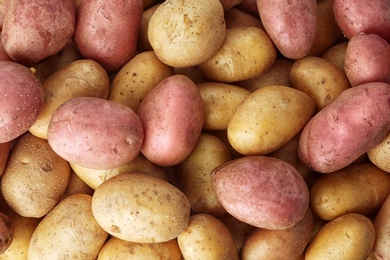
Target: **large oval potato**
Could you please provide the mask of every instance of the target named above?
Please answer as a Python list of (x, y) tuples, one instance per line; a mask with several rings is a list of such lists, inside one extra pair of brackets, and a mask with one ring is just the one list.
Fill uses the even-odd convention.
[(86, 167), (96, 169), (107, 169), (121, 166), (135, 158), (139, 153), (143, 142), (144, 134), (142, 125), (140, 120), (136, 113), (128, 107), (105, 99), (94, 97), (75, 97), (65, 102), (55, 110), (49, 123), (47, 136), (49, 144), (55, 152), (68, 161)]
[(377, 259), (390, 259), (390, 241), (389, 237), (390, 231), (390, 194), (384, 202), (378, 212), (374, 220), (374, 225), (376, 237), (374, 246), (373, 251)]

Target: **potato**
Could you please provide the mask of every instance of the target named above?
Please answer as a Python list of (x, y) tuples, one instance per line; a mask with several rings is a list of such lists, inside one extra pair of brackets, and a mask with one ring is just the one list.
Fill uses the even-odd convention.
[(110, 83), (107, 73), (99, 63), (89, 59), (82, 59), (70, 63), (70, 64), (52, 74), (43, 82), (43, 86), (45, 93), (45, 102), (40, 113), (34, 123), (29, 129), (32, 134), (40, 138), (47, 139), (48, 126), (55, 110), (63, 103), (75, 97), (86, 96), (98, 97), (106, 99), (108, 96), (110, 89)]
[(14, 60), (27, 66), (30, 66), (44, 59), (57, 53), (66, 45), (73, 35), (75, 28), (75, 11), (72, 0), (60, 0), (55, 2), (47, 0), (39, 1), (27, 1), (14, 0), (9, 2), (5, 13), (2, 30), (2, 41), (7, 54)]
[(200, 64), (213, 56), (220, 47), (225, 39), (226, 31), (223, 6), (219, 0), (200, 1), (196, 2), (167, 0), (162, 3), (154, 12), (149, 21), (148, 34), (149, 41), (158, 58), (163, 62), (173, 67), (188, 67)]
[(374, 225), (376, 237), (374, 246), (373, 251), (374, 254), (378, 260), (385, 259), (390, 259), (390, 242), (389, 238), (390, 226), (390, 196), (388, 196), (382, 205), (374, 220)]
[(234, 149), (240, 153), (246, 155), (265, 155), (278, 149), (284, 145), (294, 137), (304, 126), (314, 113), (315, 108), (314, 101), (305, 93), (299, 90), (284, 86), (279, 86), (274, 85), (261, 88), (251, 93), (241, 104), (230, 119), (227, 129), (227, 133), (228, 139)]
[(297, 59), (306, 56), (310, 51), (313, 45), (317, 30), (317, 0), (301, 1), (291, 1), (287, 2), (283, 0), (278, 1), (258, 0), (257, 3), (258, 11), (264, 27), (269, 36), (272, 40), (276, 47), (281, 53), (284, 56), (291, 59)]
[(238, 260), (239, 258), (234, 239), (233, 238), (229, 230), (223, 222), (213, 216), (206, 214), (196, 214), (191, 216), (189, 223), (186, 229), (178, 236), (177, 240), (184, 259), (192, 260), (199, 259), (215, 259)]
[(0, 143), (0, 176), (1, 176), (5, 168), (5, 166), (7, 162), (11, 147), (11, 142), (6, 142), (4, 143)]
[(70, 169), (68, 162), (57, 155), (51, 148), (46, 140), (36, 137), (29, 133), (22, 135), (12, 149), (5, 169), (2, 177), (1, 188), (4, 198), (10, 207), (17, 213), (25, 217), (41, 217), (45, 215), (60, 201), (62, 196), (65, 191), (69, 181)]
[(108, 169), (118, 167), (123, 165), (135, 158), (139, 153), (143, 142), (144, 134), (141, 122), (139, 118), (135, 112), (126, 106), (107, 100), (95, 97), (77, 97), (69, 100), (58, 107), (53, 114), (49, 123), (47, 136), (49, 144), (56, 153), (66, 160), (84, 167), (96, 169)]
[(184, 231), (188, 224), (190, 216), (190, 205), (188, 200), (180, 190), (171, 184), (158, 178), (139, 173), (125, 173), (113, 177), (102, 183), (95, 191), (92, 201), (92, 211), (96, 220), (103, 229), (113, 236), (126, 241), (141, 243), (159, 243), (168, 241), (175, 238)]
[(390, 134), (389, 134), (376, 146), (368, 151), (367, 150), (367, 155), (369, 159), (370, 163), (371, 162), (379, 168), (383, 170), (383, 171), (390, 172), (390, 163), (389, 159), (390, 145)]
[(82, 194), (93, 195), (94, 189), (93, 189), (89, 186), (72, 170), (70, 173), (68, 186), (63, 195), (62, 198), (63, 199), (69, 196), (76, 194)]
[(308, 187), (303, 178), (296, 169), (289, 164), (279, 159), (266, 156), (247, 156), (232, 160), (220, 166), (213, 170), (212, 175), (214, 185), (218, 198), (228, 213), (240, 220), (246, 223), (257, 227), (274, 230), (284, 229), (291, 227), (301, 220), (306, 212), (309, 204), (309, 192)]
[(271, 230), (256, 228), (251, 234), (247, 236), (241, 251), (241, 260), (252, 259), (273, 259), (277, 260), (282, 259), (299, 259), (306, 247), (309, 241), (313, 225), (312, 213), (309, 208), (303, 218), (293, 226), (289, 228), (281, 230)]
[(329, 49), (325, 51), (321, 57), (328, 60), (334, 64), (341, 69), (344, 70), (345, 59), (345, 55), (348, 43), (347, 41), (343, 41), (330, 47)]
[(105, 170), (94, 169), (83, 167), (74, 163), (70, 163), (71, 167), (78, 176), (90, 187), (94, 190), (102, 183), (110, 178), (122, 173), (137, 172), (153, 176), (159, 178), (163, 180), (168, 181), (168, 177), (165, 169), (156, 165), (152, 163), (141, 154), (143, 153), (139, 153), (136, 158), (135, 158), (124, 165), (117, 167)]
[(149, 23), (152, 16), (155, 11), (161, 4), (162, 3), (155, 3), (157, 4), (151, 6), (142, 12), (142, 17), (138, 31), (137, 43), (137, 47), (141, 52), (148, 51), (153, 51), (153, 47), (151, 45), (149, 40), (148, 33)]
[(244, 100), (250, 93), (250, 91), (240, 87), (231, 84), (214, 82), (206, 82), (197, 85), (204, 104), (205, 115), (205, 119), (203, 127), (204, 129), (213, 130), (220, 130), (227, 129), (228, 124), (230, 120), (237, 108)]
[(92, 260), (97, 258), (99, 251), (109, 236), (98, 224), (93, 217), (91, 208), (92, 198), (90, 195), (82, 194), (77, 194), (68, 197), (63, 200), (44, 217), (38, 225), (32, 235), (28, 250), (28, 259), (34, 260), (37, 259), (67, 259), (70, 257), (73, 259), (79, 259)]
[(131, 242), (119, 239), (115, 237), (110, 237), (109, 239), (102, 248), (99, 253), (97, 260), (111, 260), (132, 259), (136, 260), (153, 259), (160, 259), (181, 260), (181, 252), (177, 242), (177, 239), (173, 239), (165, 242), (157, 243), (141, 243)]
[(0, 107), (0, 143), (10, 142), (29, 130), (29, 127), (34, 123), (43, 107), (44, 101), (44, 92), (41, 84), (29, 69), (23, 65), (10, 61), (0, 61), (0, 93), (3, 93), (0, 97), (0, 102), (2, 105)]
[(14, 225), (12, 219), (7, 215), (2, 212), (0, 212), (0, 256), (9, 248), (14, 238)]
[(204, 213), (212, 215), (219, 218), (227, 213), (219, 201), (213, 186), (213, 183), (211, 173), (213, 169), (230, 160), (231, 158), (229, 150), (225, 144), (217, 137), (210, 134), (202, 133), (195, 147), (188, 157), (176, 167), (176, 175), (179, 182), (179, 187), (189, 200), (193, 212), (198, 213)]
[(6, 8), (8, 4), (6, 0), (0, 0), (0, 30), (2, 30), (2, 26), (4, 21), (5, 11), (6, 13)]
[[(390, 43), (381, 37), (375, 34), (357, 34), (359, 35), (352, 36), (348, 43), (345, 55), (345, 72), (349, 80), (353, 86), (371, 82), (384, 82), (390, 84)], [(390, 17), (390, 4), (389, 6), (389, 19)]]
[(348, 213), (358, 213), (364, 215), (374, 214), (381, 206), (385, 200), (390, 194), (390, 174), (381, 170), (371, 163), (358, 163), (347, 166), (340, 170), (327, 174), (322, 175), (311, 185), (310, 192), (310, 204), (313, 211), (316, 215), (325, 220), (330, 220)]
[(225, 15), (226, 29), (228, 29), (236, 27), (250, 27), (255, 26), (253, 27), (258, 27), (264, 30), (264, 28), (260, 19), (259, 18), (241, 10), (236, 7), (234, 7), (230, 9), (226, 11), (225, 10)]
[(141, 151), (151, 162), (161, 166), (172, 166), (178, 164), (188, 156), (195, 146), (201, 132), (204, 121), (204, 115), (203, 102), (200, 95), (199, 90), (193, 81), (184, 75), (172, 75), (159, 83), (145, 96), (138, 108), (137, 113), (143, 125), (145, 136), (142, 146)]
[(330, 103), (342, 92), (351, 86), (351, 85), (344, 71), (340, 69), (335, 65), (329, 61), (323, 58), (312, 56), (309, 56), (302, 58), (295, 61), (290, 71), (290, 80), (292, 87), (296, 88), (306, 93), (314, 100), (316, 107), (316, 111), (318, 112)]
[(390, 85), (378, 82), (372, 82), (353, 87), (343, 91), (335, 100), (312, 117), (302, 130), (300, 141), (298, 149), (301, 160), (314, 171), (325, 173), (329, 173), (345, 167), (350, 164), (362, 155), (380, 143), (390, 131), (390, 117), (388, 116), (390, 92)]
[(389, 22), (390, 12), (390, 2), (386, 0), (373, 0), (365, 1), (343, 0), (334, 0), (333, 8), (336, 21), (345, 36), (349, 39), (353, 36), (363, 33), (366, 34), (376, 34), (389, 41), (390, 39), (390, 26)]
[(113, 79), (110, 90), (110, 93), (108, 99), (117, 103), (125, 105), (131, 108), (132, 110), (137, 111), (139, 105), (148, 92), (162, 80), (174, 74), (173, 68), (161, 62), (157, 57), (153, 51), (146, 51), (138, 54), (122, 67)]
[(19, 214), (14, 214), (11, 218), (14, 229), (14, 234), (13, 239), (11, 244), (8, 248), (4, 253), (0, 254), (0, 260), (10, 260), (14, 259), (23, 260), (27, 260), (28, 254), (28, 249), (30, 241), (32, 234), (37, 226), (41, 220), (41, 218), (33, 218), (20, 216)]
[(80, 4), (77, 16), (76, 26), (73, 38), (76, 45), (83, 57), (95, 60), (99, 63), (109, 72), (113, 72), (119, 69), (131, 59), (135, 55), (137, 42), (138, 30), (142, 18), (143, 6), (143, 0), (119, 1), (105, 1), (83, 0)]
[(223, 82), (227, 83), (232, 82), (246, 80), (263, 73), (271, 67), (276, 58), (276, 50), (271, 40), (264, 30), (257, 27), (237, 27), (226, 30), (225, 40), (222, 45), (214, 55), (199, 65), (205, 76), (212, 81)]
[(339, 217), (327, 223), (322, 227), (314, 238), (309, 244), (304, 255), (306, 260), (319, 259), (366, 259), (369, 255), (373, 247), (375, 239), (375, 230), (372, 222), (368, 218), (363, 215), (354, 213), (350, 213)]
[(226, 215), (219, 219), (227, 226), (231, 233), (235, 242), (238, 251), (239, 253), (247, 237), (254, 229), (256, 228), (251, 225), (248, 224), (241, 221), (229, 214), (226, 214)]

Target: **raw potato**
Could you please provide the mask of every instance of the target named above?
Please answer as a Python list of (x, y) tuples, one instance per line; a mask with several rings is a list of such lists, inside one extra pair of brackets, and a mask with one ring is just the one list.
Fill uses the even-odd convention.
[(337, 44), (330, 47), (321, 57), (328, 60), (334, 64), (341, 69), (344, 70), (345, 59), (345, 55), (348, 43), (347, 41), (343, 41), (343, 42)]
[(115, 237), (111, 237), (105, 244), (100, 251), (97, 260), (115, 260), (130, 259), (135, 260), (154, 259), (158, 259), (181, 260), (181, 252), (177, 242), (177, 239), (173, 239), (165, 242), (157, 243), (139, 243), (126, 241), (119, 239)]
[(124, 173), (111, 178), (102, 183), (95, 191), (92, 202), (92, 211), (95, 218), (101, 227), (113, 236), (126, 241), (142, 243), (159, 243), (168, 241), (177, 237), (180, 233), (184, 231), (188, 224), (190, 216), (190, 205), (188, 200), (180, 190), (171, 184), (158, 178), (139, 173)]
[(276, 230), (288, 228), (293, 226), (302, 219), (306, 212), (309, 205), (309, 192), (308, 187), (303, 178), (297, 170), (289, 164), (279, 159), (265, 156), (247, 156), (232, 160), (220, 166), (213, 170), (212, 175), (214, 185), (218, 198), (228, 213), (240, 220), (253, 226), (268, 229)]
[(311, 185), (310, 192), (310, 204), (313, 211), (316, 215), (325, 220), (330, 220), (348, 213), (358, 213), (364, 215), (374, 214), (381, 206), (385, 200), (390, 194), (390, 173), (381, 170), (371, 163), (356, 163), (348, 166), (340, 170), (328, 174), (322, 175)]
[(139, 118), (135, 112), (126, 106), (104, 99), (96, 97), (76, 97), (67, 101), (58, 107), (53, 114), (48, 127), (48, 141), (53, 150), (60, 156), (68, 161), (79, 165), (85, 167), (96, 169), (108, 169), (118, 167), (123, 165), (135, 158), (139, 153), (143, 142), (144, 134), (141, 122)]
[(230, 120), (237, 108), (244, 100), (250, 93), (250, 91), (240, 87), (233, 85), (224, 83), (212, 82), (206, 82), (197, 85), (204, 104), (205, 117), (205, 121), (203, 127), (204, 129), (213, 130), (220, 130), (227, 129), (228, 124)]
[(208, 214), (196, 214), (191, 216), (188, 226), (178, 237), (178, 243), (184, 259), (192, 260), (215, 259), (238, 260), (239, 258), (234, 239), (226, 225), (218, 219)]
[(351, 213), (339, 217), (325, 224), (319, 231), (314, 238), (309, 244), (304, 255), (306, 260), (315, 260), (322, 259), (326, 260), (335, 259), (367, 259), (374, 245), (375, 237), (375, 230), (372, 222), (368, 218), (363, 215)]
[(94, 218), (91, 208), (92, 198), (90, 195), (82, 194), (77, 194), (66, 198), (60, 202), (57, 206), (44, 217), (38, 225), (32, 235), (28, 250), (28, 260), (53, 259), (67, 259), (71, 256), (72, 259), (92, 260), (96, 259), (100, 250), (108, 237), (108, 235), (98, 224)]
[(277, 55), (276, 50), (271, 40), (265, 31), (257, 27), (237, 27), (226, 30), (226, 37), (222, 45), (215, 54), (206, 61), (200, 64), (200, 68), (206, 77), (213, 81), (229, 83), (239, 81), (246, 80), (263, 73), (269, 69), (273, 64)]
[(14, 238), (14, 225), (12, 219), (7, 215), (2, 212), (0, 212), (0, 256), (9, 248)]
[(69, 181), (70, 170), (69, 163), (56, 154), (51, 148), (46, 140), (34, 136), (28, 132), (21, 136), (12, 149), (5, 169), (2, 177), (1, 188), (4, 198), (9, 206), (17, 213), (25, 217), (34, 217), (38, 218), (45, 215), (61, 200), (62, 196), (66, 189)]
[(329, 61), (323, 58), (312, 56), (307, 56), (294, 62), (290, 72), (290, 80), (292, 87), (300, 90), (308, 94), (312, 98), (315, 103), (317, 112), (336, 99), (340, 93), (351, 86), (351, 85), (345, 73), (335, 65)]
[(390, 259), (390, 242), (389, 238), (390, 230), (390, 197), (389, 195), (382, 205), (374, 220), (374, 225), (376, 234), (376, 238), (373, 251), (376, 259), (381, 260)]
[(126, 64), (123, 66), (115, 76), (112, 82), (108, 99), (115, 102), (128, 106), (134, 111), (137, 111), (139, 105), (148, 92), (164, 79), (174, 74), (173, 68), (165, 64), (159, 60), (153, 51), (147, 51), (138, 54), (134, 57)]
[(72, 170), (70, 173), (68, 186), (63, 195), (62, 198), (63, 199), (69, 196), (76, 194), (82, 194), (93, 195), (94, 189), (93, 189), (89, 186)]
[(3, 93), (0, 97), (0, 123), (0, 143), (12, 141), (27, 131), (37, 118), (44, 104), (44, 94), (42, 86), (30, 69), (22, 65), (12, 61), (0, 61), (0, 93)]
[(251, 93), (241, 104), (230, 119), (227, 130), (228, 138), (232, 147), (240, 153), (246, 155), (264, 155), (274, 151), (284, 145), (294, 137), (304, 126), (314, 113), (315, 107), (314, 102), (310, 96), (299, 90), (284, 86), (278, 86), (274, 85), (261, 88)]
[(153, 51), (153, 49), (149, 41), (148, 34), (149, 22), (153, 14), (157, 8), (158, 8), (161, 3), (157, 3), (143, 11), (142, 18), (139, 28), (137, 42), (138, 40), (137, 47), (141, 52), (148, 51)]
[(45, 93), (45, 102), (39, 115), (33, 125), (28, 129), (32, 134), (40, 138), (47, 139), (48, 126), (54, 112), (60, 105), (69, 100), (76, 97), (86, 96), (97, 97), (107, 99), (110, 89), (110, 84), (107, 72), (104, 69), (100, 64), (95, 61), (88, 59), (81, 59), (70, 63), (70, 64), (52, 74), (43, 82), (43, 86)]
[(390, 148), (390, 133), (387, 137), (382, 140), (378, 145), (367, 152), (367, 153), (369, 160), (379, 168), (383, 170), (383, 171), (390, 172), (390, 162), (389, 158)]
[(208, 59), (215, 54), (222, 44), (226, 35), (226, 31), (223, 6), (219, 0), (200, 1), (194, 2), (189, 0), (185, 1), (167, 0), (162, 3), (154, 12), (149, 21), (148, 34), (149, 41), (158, 58), (163, 62), (173, 67), (188, 67), (200, 64)]

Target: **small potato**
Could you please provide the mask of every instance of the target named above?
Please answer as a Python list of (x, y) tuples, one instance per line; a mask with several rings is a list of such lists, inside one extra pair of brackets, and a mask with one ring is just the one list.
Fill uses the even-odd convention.
[(139, 118), (135, 112), (126, 106), (111, 101), (96, 97), (76, 97), (67, 101), (58, 107), (53, 114), (48, 127), (48, 141), (53, 150), (59, 155), (66, 160), (84, 167), (96, 169), (108, 169), (118, 167), (123, 165), (135, 158), (139, 153), (143, 142), (144, 134), (141, 122)]
[(330, 103), (343, 91), (351, 86), (346, 74), (335, 65), (329, 61), (323, 58), (312, 56), (308, 56), (301, 59), (296, 60), (293, 65), (290, 72), (290, 80), (292, 87), (296, 88), (308, 94), (312, 98), (315, 103), (317, 112), (322, 109)]
[(0, 93), (2, 93), (0, 96), (0, 123), (0, 143), (12, 141), (27, 131), (36, 120), (44, 104), (44, 92), (41, 84), (34, 75), (31, 70), (24, 66), (15, 62), (9, 61), (0, 61)]
[(237, 27), (226, 30), (226, 37), (222, 45), (215, 54), (206, 61), (199, 65), (205, 76), (213, 81), (229, 83), (232, 82), (246, 80), (263, 73), (269, 69), (270, 69), (276, 58), (276, 50), (271, 40), (265, 31), (257, 27)]
[(313, 46), (317, 30), (317, 0), (299, 1), (290, 1), (280, 0), (276, 1), (258, 0), (257, 3), (258, 11), (264, 27), (269, 36), (280, 52), (286, 57), (292, 59), (296, 59), (301, 58), (307, 55)]
[(321, 57), (328, 60), (334, 64), (341, 69), (344, 70), (345, 59), (345, 55), (348, 43), (347, 41), (343, 41), (343, 42), (336, 44), (332, 46), (326, 51), (324, 53)]
[(265, 156), (247, 156), (232, 160), (220, 166), (213, 170), (212, 175), (214, 185), (218, 198), (228, 213), (240, 220), (246, 223), (257, 227), (274, 230), (289, 228), (293, 226), (302, 219), (306, 212), (309, 204), (309, 192), (308, 187), (303, 178), (297, 170), (289, 164), (279, 159)]
[(377, 260), (381, 260), (390, 259), (390, 241), (389, 237), (390, 231), (390, 196), (388, 196), (382, 205), (376, 216), (374, 220), (374, 225), (376, 236), (373, 252)]
[(316, 215), (325, 220), (330, 220), (348, 213), (357, 213), (365, 215), (374, 214), (381, 206), (385, 200), (390, 194), (390, 174), (381, 170), (371, 163), (358, 163), (347, 166), (340, 170), (327, 174), (322, 175), (311, 185), (310, 192), (310, 204), (313, 211)]
[(165, 79), (155, 86), (144, 98), (138, 108), (137, 113), (142, 123), (145, 135), (141, 150), (144, 156), (153, 163), (162, 166), (172, 166), (178, 164), (188, 156), (195, 146), (203, 127), (204, 121), (204, 113), (203, 102), (198, 88), (192, 80), (183, 75), (174, 75)]
[(219, 0), (199, 1), (195, 2), (191, 1), (181, 1), (167, 0), (162, 3), (154, 12), (149, 21), (148, 34), (149, 41), (158, 58), (163, 62), (173, 67), (188, 67), (200, 64), (210, 58), (220, 47), (225, 39), (226, 31), (223, 6)]
[(298, 260), (303, 253), (309, 241), (313, 225), (312, 211), (309, 208), (303, 218), (293, 226), (289, 228), (281, 230), (270, 230), (257, 228), (247, 237), (241, 250), (241, 260), (260, 259), (267, 259), (271, 260), (273, 259), (277, 260), (282, 259)]
[(390, 134), (389, 134), (376, 146), (368, 151), (367, 154), (370, 161), (371, 162), (379, 168), (383, 170), (383, 171), (390, 172), (390, 159), (389, 161), (390, 155)]
[(390, 97), (390, 85), (385, 83), (376, 82), (372, 82), (353, 87), (345, 90), (332, 102), (312, 117), (302, 130), (298, 149), (300, 158), (304, 163), (314, 171), (325, 173), (329, 173), (345, 167), (353, 162), (366, 152), (379, 144), (386, 136), (390, 130), (390, 118), (388, 112), (390, 108), (390, 104), (388, 101)]
[(181, 252), (177, 242), (177, 239), (173, 239), (165, 242), (157, 243), (141, 243), (131, 242), (119, 239), (115, 237), (110, 237), (108, 241), (104, 245), (100, 251), (97, 260), (115, 260), (130, 259), (135, 260), (154, 259), (158, 259), (181, 260)]
[(0, 256), (9, 248), (14, 238), (15, 233), (14, 230), (14, 225), (12, 219), (7, 215), (2, 212), (0, 212)]
[(108, 99), (115, 102), (128, 106), (134, 111), (137, 111), (139, 105), (148, 92), (162, 80), (174, 74), (173, 68), (161, 62), (157, 57), (153, 51), (146, 51), (138, 54), (122, 67), (115, 76), (111, 84), (110, 93)]
[(240, 87), (233, 85), (224, 83), (210, 82), (206, 82), (197, 85), (204, 104), (205, 116), (205, 121), (203, 127), (204, 129), (213, 130), (220, 130), (227, 129), (228, 124), (230, 120), (237, 108), (244, 100), (250, 93), (250, 91)]
[(38, 225), (32, 234), (28, 250), (28, 260), (53, 259), (69, 259), (70, 255), (72, 259), (92, 260), (96, 259), (100, 250), (108, 237), (108, 235), (98, 224), (94, 218), (91, 208), (92, 198), (90, 195), (82, 194), (77, 194), (68, 197), (63, 200), (44, 217)]
[(45, 93), (45, 102), (39, 115), (34, 123), (29, 129), (32, 134), (40, 138), (47, 139), (47, 134), (49, 123), (55, 110), (63, 103), (75, 97), (87, 96), (97, 97), (107, 99), (110, 89), (110, 84), (107, 72), (104, 69), (99, 63), (89, 59), (82, 59), (70, 63), (70, 64), (52, 74), (43, 82), (43, 86)]
[(188, 226), (178, 237), (178, 243), (184, 259), (193, 260), (197, 259), (201, 260), (206, 259), (215, 259), (238, 260), (239, 258), (234, 239), (226, 225), (218, 219), (208, 214), (196, 214), (191, 216)]
[(335, 259), (366, 259), (373, 248), (375, 239), (375, 230), (372, 222), (366, 217), (362, 215), (354, 213), (350, 213), (339, 217), (327, 223), (322, 227), (308, 246), (305, 253), (305, 260), (315, 260), (322, 259), (326, 260)]
[(0, 143), (0, 176), (1, 176), (5, 168), (5, 166), (7, 162), (9, 155), (11, 147), (11, 142), (7, 142), (3, 143)]
[(188, 200), (182, 192), (170, 183), (154, 177), (139, 173), (125, 173), (113, 177), (102, 183), (95, 191), (92, 202), (92, 211), (95, 218), (101, 227), (113, 236), (126, 241), (142, 243), (159, 243), (168, 241), (175, 238), (184, 231), (188, 224), (190, 216), (190, 205)]
[(21, 136), (12, 149), (5, 169), (2, 177), (1, 188), (4, 198), (10, 207), (17, 213), (25, 217), (34, 217), (38, 218), (45, 215), (60, 201), (69, 181), (70, 169), (68, 162), (57, 155), (51, 148), (46, 140), (34, 136), (28, 132)]
[(234, 149), (240, 153), (246, 155), (265, 155), (278, 149), (292, 139), (304, 126), (314, 113), (315, 107), (314, 102), (310, 96), (299, 90), (284, 86), (279, 86), (273, 85), (261, 88), (251, 93), (241, 104), (230, 119), (227, 129), (227, 133), (229, 141)]

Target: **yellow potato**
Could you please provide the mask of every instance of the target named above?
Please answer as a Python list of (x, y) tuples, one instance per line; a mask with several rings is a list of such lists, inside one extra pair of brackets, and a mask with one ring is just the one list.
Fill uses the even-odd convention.
[(199, 65), (205, 76), (213, 81), (229, 83), (232, 82), (246, 80), (261, 74), (270, 69), (276, 59), (276, 50), (271, 40), (265, 31), (257, 27), (236, 27), (227, 30), (225, 40), (222, 45), (214, 55), (206, 61)]
[(382, 205), (376, 216), (374, 220), (374, 224), (376, 236), (373, 253), (378, 259), (390, 259), (390, 241), (389, 237), (390, 231), (390, 194)]
[(174, 70), (174, 74), (181, 74), (186, 76), (190, 78), (194, 83), (198, 84), (208, 82), (208, 79), (206, 78), (201, 70), (198, 65), (194, 65), (196, 66), (193, 66), (182, 68), (175, 67)]
[(332, 46), (326, 51), (325, 51), (321, 57), (328, 60), (334, 64), (341, 69), (344, 70), (345, 56), (346, 51), (347, 47), (348, 41), (343, 41), (343, 42), (336, 44)]
[(369, 160), (379, 168), (387, 172), (390, 172), (390, 162), (389, 158), (390, 154), (390, 134), (385, 138), (375, 147), (367, 152), (367, 153)]
[(71, 195), (78, 194), (85, 194), (92, 195), (94, 190), (89, 186), (72, 170), (71, 170), (69, 178), (69, 182), (67, 188), (64, 193), (62, 197), (63, 198), (65, 198)]
[(265, 155), (278, 149), (292, 139), (304, 126), (313, 114), (315, 109), (314, 102), (307, 94), (299, 90), (284, 86), (268, 86), (258, 89), (250, 94), (237, 109), (229, 122), (227, 130), (228, 139), (234, 149), (240, 153), (246, 155)]
[(205, 116), (205, 121), (203, 127), (204, 129), (213, 130), (220, 130), (227, 129), (228, 124), (232, 116), (237, 108), (250, 93), (251, 92), (247, 90), (230, 84), (213, 82), (208, 82), (206, 83), (198, 84), (198, 88), (200, 92), (204, 104)]
[(158, 3), (149, 7), (143, 11), (142, 16), (141, 22), (139, 28), (137, 40), (137, 46), (140, 51), (153, 51), (153, 47), (150, 44), (148, 36), (149, 20), (150, 22), (151, 17), (155, 11), (159, 6), (162, 3)]
[(34, 231), (32, 235), (28, 250), (28, 260), (55, 259), (72, 259), (95, 260), (99, 252), (109, 235), (101, 228), (93, 217), (91, 208), (92, 196), (84, 194), (78, 194), (67, 197), (63, 200), (51, 211), (43, 218)]
[(234, 239), (226, 225), (218, 219), (208, 214), (196, 214), (191, 216), (190, 221), (187, 227), (178, 237), (178, 243), (184, 259), (189, 260), (217, 259), (232, 260), (238, 260), (239, 258)]
[(327, 223), (322, 227), (308, 246), (305, 253), (305, 260), (316, 260), (320, 259), (324, 260), (337, 259), (349, 259), (353, 260), (358, 259), (366, 259), (369, 255), (373, 247), (375, 239), (375, 230), (372, 222), (368, 218), (363, 215), (354, 213), (350, 213), (339, 217)]

